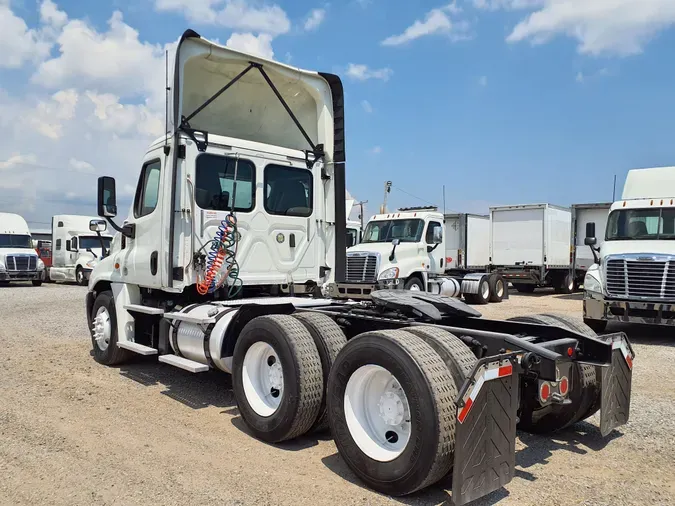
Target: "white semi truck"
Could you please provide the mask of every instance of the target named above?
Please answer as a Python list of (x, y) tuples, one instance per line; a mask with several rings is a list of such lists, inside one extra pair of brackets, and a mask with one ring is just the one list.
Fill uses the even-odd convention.
[[(534, 315), (510, 321), (491, 321), (456, 299), (412, 291), (380, 290), (360, 303), (330, 298), (275, 296), (284, 283), (314, 283), (332, 297), (351, 292), (352, 285), (346, 282), (346, 255), (344, 97), (340, 79), (335, 75), (302, 70), (214, 44), (188, 29), (178, 42), (171, 86), (170, 133), (152, 144), (142, 162), (136, 197), (125, 222), (118, 225), (114, 178), (99, 178), (98, 211), (120, 235), (90, 275), (86, 306), (95, 361), (108, 365), (123, 363), (132, 353), (158, 357), (158, 361), (195, 374), (215, 369), (230, 373), (241, 418), (253, 435), (272, 444), (329, 426), (342, 459), (369, 487), (389, 495), (405, 495), (436, 483), (453, 469), (453, 502), (460, 506), (501, 487), (514, 476), (516, 428), (547, 433), (585, 419), (601, 408), (600, 430), (605, 435), (628, 419), (632, 354), (626, 335), (618, 332), (601, 339), (579, 322), (561, 317)], [(429, 234), (432, 249), (441, 243), (436, 224)], [(621, 388), (617, 398), (606, 395)]]
[(31, 281), (34, 286), (41, 286), (45, 265), (39, 258), (33, 246), (29, 228), (24, 218), (17, 214), (0, 212), (0, 284), (7, 284), (14, 281)]
[(54, 281), (75, 282), (80, 285), (86, 285), (91, 272), (100, 259), (104, 256), (106, 250), (110, 248), (112, 236), (101, 234), (97, 235), (90, 230), (90, 222), (96, 218), (87, 216), (75, 215), (54, 215), (52, 219), (52, 263), (48, 270), (49, 280)]
[[(471, 224), (472, 230), (484, 225), (483, 221), (475, 221), (463, 215), (450, 215), (448, 219), (434, 207), (403, 208), (396, 212), (376, 215), (371, 218), (365, 228), (361, 244), (348, 249), (346, 280), (353, 283), (365, 283), (363, 295), (369, 296), (372, 284), (378, 289), (404, 289), (456, 297), (462, 295), (468, 302), (482, 304), (501, 301), (506, 292), (504, 281), (497, 275), (491, 275), (479, 267), (466, 262), (467, 223)], [(481, 236), (488, 245), (486, 236), (475, 235), (474, 245), (481, 244)], [(448, 243), (451, 250), (448, 255)]]
[(606, 230), (597, 227), (597, 235), (590, 230), (584, 242), (591, 247), (595, 260), (594, 264), (589, 268), (584, 281), (584, 300), (583, 311), (585, 323), (597, 331), (603, 331), (609, 321), (664, 325), (675, 325), (675, 167), (629, 170), (621, 200), (611, 204)]

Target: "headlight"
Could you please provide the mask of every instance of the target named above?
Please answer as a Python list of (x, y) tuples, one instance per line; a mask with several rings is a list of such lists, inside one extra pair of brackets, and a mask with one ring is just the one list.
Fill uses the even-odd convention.
[(380, 274), (379, 279), (381, 280), (394, 279), (398, 278), (399, 272), (399, 268), (397, 267), (394, 267), (387, 269)]
[(99, 262), (96, 260), (91, 260), (87, 262), (86, 266), (93, 269), (97, 264)]
[(602, 284), (591, 272), (587, 272), (584, 279), (584, 290), (589, 292), (593, 292), (603, 294)]
[(6, 269), (4, 263), (0, 262), (0, 271), (5, 271)]
[(44, 270), (45, 264), (44, 266), (44, 262), (40, 259), (38, 257), (37, 265), (37, 269), (40, 270)]

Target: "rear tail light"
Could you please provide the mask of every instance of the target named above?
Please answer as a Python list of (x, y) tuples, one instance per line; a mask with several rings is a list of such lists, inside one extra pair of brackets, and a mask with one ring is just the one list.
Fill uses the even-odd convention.
[(542, 382), (539, 388), (539, 394), (540, 400), (543, 404), (544, 403), (548, 402), (549, 399), (551, 394), (551, 388), (549, 383), (547, 382)]
[(559, 384), (559, 392), (562, 396), (566, 396), (568, 394), (569, 390), (569, 382), (568, 378), (563, 376), (560, 381)]

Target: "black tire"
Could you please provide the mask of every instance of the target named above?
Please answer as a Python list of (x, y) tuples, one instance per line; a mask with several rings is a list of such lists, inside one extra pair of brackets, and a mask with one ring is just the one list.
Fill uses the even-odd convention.
[[(235, 347), (233, 358), (233, 389), (242, 418), (255, 437), (267, 442), (276, 443), (295, 438), (309, 431), (316, 420), (321, 408), (324, 386), (320, 355), (310, 333), (303, 323), (289, 315), (269, 315), (255, 318), (246, 325), (240, 334)], [(272, 346), (279, 357), (283, 370), (283, 383), (284, 393), (280, 404), (271, 416), (260, 416), (251, 406), (245, 394), (242, 376), (244, 360), (246, 353), (252, 345), (261, 341)]]
[(426, 291), (424, 287), (424, 285), (421, 279), (415, 276), (411, 276), (406, 282), (404, 286), (404, 289), (409, 290), (413, 289), (413, 287), (417, 287), (418, 290), (423, 292)]
[(32, 280), (32, 285), (38, 287), (42, 285), (43, 281), (41, 280)]
[(10, 282), (5, 280), (1, 280), (3, 281), (0, 281), (0, 286), (5, 286), (5, 287), (10, 285)]
[(574, 276), (568, 272), (565, 276), (559, 279), (557, 284), (555, 288), (555, 292), (559, 294), (570, 294), (574, 293), (575, 287), (575, 283)]
[(514, 283), (514, 286), (519, 293), (534, 293), (536, 286), (537, 285), (529, 284)]
[(118, 339), (116, 315), (115, 305), (113, 295), (111, 291), (102, 291), (96, 296), (92, 310), (91, 319), (93, 323), (100, 307), (105, 307), (108, 313), (110, 320), (110, 337), (106, 350), (101, 349), (95, 339), (93, 329), (90, 329), (94, 358), (98, 362), (104, 365), (114, 365), (119, 364), (127, 360), (130, 356), (131, 352), (117, 346)]
[(338, 354), (347, 343), (347, 338), (337, 323), (325, 314), (306, 312), (298, 312), (293, 314), (293, 317), (298, 320), (307, 328), (313, 339), (320, 357), (323, 374), (324, 386), (322, 393), (321, 407), (317, 418), (311, 430), (316, 431), (320, 431), (328, 429), (328, 415), (326, 405), (326, 388), (330, 371)]
[(415, 335), (421, 338), (432, 347), (445, 363), (449, 370), (454, 380), (456, 387), (460, 390), (465, 380), (469, 376), (476, 364), (477, 358), (467, 345), (452, 333), (436, 327), (426, 326), (413, 326), (405, 329), (406, 331)]
[(86, 286), (88, 283), (86, 277), (82, 268), (78, 266), (76, 270), (75, 276), (76, 282), (79, 286)]
[[(548, 433), (563, 429), (593, 414), (593, 408), (599, 396), (599, 387), (596, 378), (596, 372), (593, 366), (575, 363), (572, 368), (571, 389), (568, 397), (572, 401), (569, 405), (552, 404), (542, 407), (538, 404), (536, 382), (529, 384), (526, 388), (527, 393), (521, 402), (522, 410), (518, 427), (523, 430), (534, 433)], [(556, 326), (579, 332), (587, 335), (591, 329), (581, 330), (582, 322), (575, 322), (567, 317), (560, 315), (538, 315), (515, 317), (507, 320), (521, 322)]]
[[(385, 330), (365, 333), (349, 341), (337, 358), (329, 378), (328, 393), (328, 406), (331, 430), (340, 455), (355, 474), (372, 489), (385, 494), (395, 496), (407, 495), (435, 483), (448, 473), (453, 463), (455, 436), (457, 388), (447, 367), (434, 349), (417, 336), (402, 330)], [(362, 451), (351, 435), (345, 413), (345, 393), (349, 379), (361, 366), (377, 365), (389, 371), (399, 382), (407, 397), (410, 409), (410, 441), (398, 457), (386, 462), (374, 460)]]
[(489, 302), (497, 303), (502, 301), (507, 288), (504, 280), (501, 275), (495, 274), (491, 274), (488, 279), (490, 287), (490, 293)]
[(608, 322), (607, 320), (602, 320), (584, 319), (584, 323), (595, 332), (598, 333), (605, 332)]

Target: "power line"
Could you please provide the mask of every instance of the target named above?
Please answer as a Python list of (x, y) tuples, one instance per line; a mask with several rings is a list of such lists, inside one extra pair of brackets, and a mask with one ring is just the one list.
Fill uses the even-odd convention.
[(409, 196), (419, 200), (420, 201), (426, 203), (433, 206), (437, 205), (433, 203), (414, 195), (398, 187), (395, 187), (392, 185), (393, 188), (404, 193)]
[(6, 169), (10, 169), (13, 165), (20, 165), (34, 168), (40, 170), (46, 170), (63, 171), (72, 172), (83, 175), (94, 176), (98, 175), (95, 173), (83, 171), (70, 167), (54, 167), (25, 162), (15, 161), (6, 161), (1, 163), (7, 164)]

